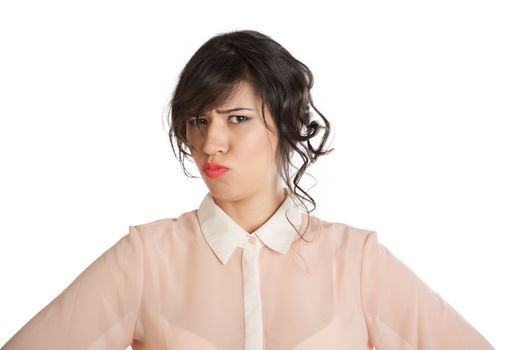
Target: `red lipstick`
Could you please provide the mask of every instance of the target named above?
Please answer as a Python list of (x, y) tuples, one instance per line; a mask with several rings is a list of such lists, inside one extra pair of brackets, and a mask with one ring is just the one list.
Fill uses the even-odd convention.
[(204, 167), (203, 165), (203, 170), (207, 176), (214, 179), (219, 177), (221, 176), (229, 170), (229, 168), (217, 163), (205, 163)]

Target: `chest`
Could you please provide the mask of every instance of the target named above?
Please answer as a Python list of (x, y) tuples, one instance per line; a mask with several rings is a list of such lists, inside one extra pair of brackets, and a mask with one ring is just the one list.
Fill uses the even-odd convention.
[(140, 319), (141, 324), (140, 331), (143, 342), (159, 349), (167, 348), (174, 349), (244, 350), (313, 349), (327, 348), (334, 349), (367, 349), (367, 333), (360, 307), (356, 270), (343, 257), (333, 253), (325, 256), (312, 256), (299, 252), (282, 255), (264, 250), (245, 255), (243, 249), (237, 249), (226, 264), (218, 264), (216, 260), (200, 255), (181, 257), (168, 265), (164, 264), (148, 267), (149, 275), (145, 280), (144, 304)]

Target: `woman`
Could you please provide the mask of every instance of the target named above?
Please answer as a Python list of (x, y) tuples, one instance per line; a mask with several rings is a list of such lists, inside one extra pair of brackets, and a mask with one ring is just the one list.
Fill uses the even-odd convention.
[[(435, 292), (379, 242), (375, 231), (325, 221), (312, 214), (316, 202), (298, 184), (308, 165), (333, 150), (324, 149), (331, 124), (313, 105), (310, 93), (313, 81), (310, 70), (272, 39), (258, 32), (246, 30), (217, 35), (202, 45), (183, 69), (170, 105), (170, 142), (175, 137), (179, 150), (178, 159), (187, 175), (183, 159), (192, 158), (209, 190), (197, 209), (182, 214), (176, 218), (168, 218), (129, 227), (129, 232), (88, 267), (59, 295), (36, 315), (1, 348), (7, 350), (30, 349), (125, 349), (129, 344), (135, 349), (219, 349), (223, 350), (260, 349), (419, 349), (428, 350), (493, 349), (486, 339)], [(289, 172), (297, 153), (303, 162), (291, 182)], [(309, 105), (321, 116), (324, 126), (314, 120)], [(322, 136), (318, 147), (311, 142), (321, 130)], [(314, 206), (308, 211), (304, 199)]]

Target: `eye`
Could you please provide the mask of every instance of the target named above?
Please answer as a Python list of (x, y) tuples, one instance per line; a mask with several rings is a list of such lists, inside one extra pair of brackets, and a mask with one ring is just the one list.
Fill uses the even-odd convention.
[[(248, 120), (251, 119), (245, 116), (239, 115), (232, 115), (234, 116), (230, 116), (229, 119), (231, 118), (235, 118), (233, 119), (238, 121), (239, 122), (235, 122), (234, 124), (238, 124), (243, 122)], [(240, 120), (242, 121), (240, 122), (239, 120), (241, 119), (238, 118), (245, 118)]]
[[(202, 125), (203, 124), (208, 123), (206, 118), (205, 117), (197, 116), (197, 118), (195, 116), (187, 119), (187, 123), (192, 126), (196, 126), (197, 124)], [(251, 118), (241, 115), (233, 115), (228, 118), (229, 119), (236, 120), (231, 124), (239, 124), (247, 121), (251, 119)], [(197, 119), (197, 123), (196, 122)]]
[(207, 121), (206, 120), (206, 118), (200, 117), (194, 118), (196, 117), (191, 117), (189, 118), (188, 118), (187, 122), (188, 124), (194, 126), (192, 125), (196, 125), (196, 118), (197, 120), (197, 124), (203, 124), (199, 122), (203, 120)]

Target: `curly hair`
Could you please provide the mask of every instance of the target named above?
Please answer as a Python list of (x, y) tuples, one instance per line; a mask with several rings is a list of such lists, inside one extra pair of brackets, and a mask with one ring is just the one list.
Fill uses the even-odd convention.
[[(268, 107), (278, 131), (278, 142), (276, 159), (279, 175), (286, 184), (290, 193), (298, 198), (309, 214), (316, 209), (316, 201), (299, 186), (299, 182), (309, 165), (315, 162), (319, 156), (332, 152), (334, 148), (328, 150), (324, 149), (330, 130), (330, 123), (320, 111), (314, 106), (310, 92), (313, 85), (313, 75), (307, 66), (295, 58), (277, 42), (268, 36), (254, 30), (237, 30), (216, 35), (207, 40), (193, 55), (180, 73), (178, 82), (170, 100), (168, 122), (170, 126), (169, 135), (171, 146), (175, 156), (179, 161), (186, 176), (197, 178), (188, 173), (184, 165), (184, 159), (190, 157), (188, 141), (186, 137), (186, 121), (222, 104), (242, 81), (251, 84), (255, 92), (263, 100), (262, 113), (266, 127), (270, 130), (264, 115), (264, 104)], [(299, 170), (293, 163), (294, 152), (298, 153), (303, 162)], [(312, 118), (310, 106), (321, 116), (324, 126)], [(323, 128), (323, 135), (318, 145), (314, 146), (311, 141)], [(289, 175), (290, 167), (297, 169), (292, 183)], [(308, 210), (303, 200), (308, 200), (313, 206), (312, 210)], [(172, 139), (175, 137), (179, 151), (177, 156)]]

